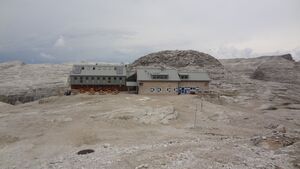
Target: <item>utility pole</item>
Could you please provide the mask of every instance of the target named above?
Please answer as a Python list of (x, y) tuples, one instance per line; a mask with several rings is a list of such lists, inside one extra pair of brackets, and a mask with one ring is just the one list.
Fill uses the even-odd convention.
[[(198, 109), (198, 105), (196, 101), (196, 106), (194, 116), (194, 128), (196, 128), (197, 116)], [(200, 111), (203, 112), (203, 99), (201, 96), (200, 107)]]
[(198, 104), (196, 102), (196, 107), (194, 117), (194, 128), (196, 128), (196, 124), (197, 114), (198, 108)]

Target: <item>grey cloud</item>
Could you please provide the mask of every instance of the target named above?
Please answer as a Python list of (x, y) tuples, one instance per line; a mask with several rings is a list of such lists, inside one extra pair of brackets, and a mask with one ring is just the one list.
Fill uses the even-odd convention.
[(225, 0), (183, 0), (109, 0), (93, 0), (89, 1), (75, 0), (46, 0), (42, 1), (36, 0), (21, 1), (13, 0), (1, 0), (0, 5), (0, 61), (18, 59), (28, 62), (64, 62), (85, 60), (102, 61), (131, 61), (142, 55), (159, 50), (172, 49), (193, 49), (211, 53), (220, 58), (231, 57), (252, 57), (261, 53), (281, 51), (291, 51), (300, 46), (298, 37), (300, 37), (300, 13), (298, 9), (300, 1), (296, 0)]

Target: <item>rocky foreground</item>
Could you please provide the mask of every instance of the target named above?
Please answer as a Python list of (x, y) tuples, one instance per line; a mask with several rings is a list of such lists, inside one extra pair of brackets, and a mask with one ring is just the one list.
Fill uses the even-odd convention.
[[(276, 108), (267, 106), (263, 103), (247, 107), (224, 103), (217, 104), (205, 101), (201, 101), (200, 97), (192, 95), (160, 96), (147, 96), (122, 93), (116, 95), (93, 95), (83, 94), (68, 96), (55, 96), (37, 101), (16, 106), (0, 104), (0, 168), (7, 169), (57, 169), (61, 168), (68, 169), (92, 169), (96, 168), (105, 169), (163, 169), (202, 168), (263, 169), (297, 169), (300, 165), (300, 124), (299, 105), (293, 104), (277, 106)], [(90, 150), (90, 154), (77, 155), (83, 150)]]

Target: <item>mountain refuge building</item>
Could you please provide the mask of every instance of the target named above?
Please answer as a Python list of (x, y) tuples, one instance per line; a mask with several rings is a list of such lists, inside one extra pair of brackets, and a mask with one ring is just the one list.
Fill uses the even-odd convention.
[(135, 71), (129, 72), (126, 65), (94, 65), (84, 64), (82, 65), (74, 65), (69, 77), (69, 82), (72, 89), (86, 89), (84, 90), (92, 89), (96, 91), (129, 91), (133, 91), (138, 94), (143, 94), (147, 95), (154, 94), (170, 95), (174, 94), (194, 94), (201, 93), (209, 91), (209, 85), (210, 79), (207, 73), (203, 71), (198, 70), (188, 71), (180, 71), (175, 69), (155, 68), (138, 67)]
[(82, 65), (73, 65), (72, 71), (70, 73), (69, 80), (71, 88), (72, 89), (88, 89), (90, 88), (100, 90), (115, 90), (122, 91), (126, 90), (126, 80), (127, 76), (126, 69), (125, 65), (91, 65), (86, 64)]
[(209, 90), (209, 84), (210, 80), (207, 73), (202, 71), (186, 72), (188, 71), (178, 71), (175, 69), (169, 69), (147, 68), (137, 68), (137, 77), (138, 93), (141, 94), (194, 94), (202, 92), (205, 92)]

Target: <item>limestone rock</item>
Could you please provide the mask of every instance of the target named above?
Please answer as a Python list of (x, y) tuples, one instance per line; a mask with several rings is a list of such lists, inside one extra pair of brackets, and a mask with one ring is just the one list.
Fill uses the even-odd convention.
[(297, 62), (295, 62), (290, 54), (286, 54), (288, 55), (284, 55), (278, 56), (263, 63), (259, 65), (255, 71), (253, 73), (251, 77), (254, 79), (269, 81), (279, 82), (286, 83), (300, 84), (300, 70), (297, 66)]
[(172, 68), (183, 69), (187, 69), (191, 70), (196, 69), (201, 69), (207, 71), (212, 79), (223, 79), (225, 75), (225, 71), (224, 67), (217, 59), (212, 56), (208, 54), (192, 50), (164, 50), (166, 51), (162, 51), (154, 53), (149, 54), (140, 58), (133, 62), (130, 66), (131, 68), (135, 68), (139, 66), (154, 66), (158, 67), (160, 66)]

